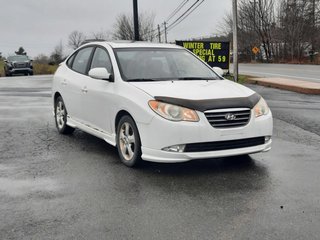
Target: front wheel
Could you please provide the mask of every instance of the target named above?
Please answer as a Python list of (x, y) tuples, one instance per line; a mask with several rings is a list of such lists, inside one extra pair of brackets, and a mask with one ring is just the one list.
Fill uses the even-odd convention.
[(8, 72), (7, 72), (5, 68), (4, 67), (5, 76), (8, 77), (12, 75)]
[(56, 99), (54, 109), (55, 116), (55, 120), (56, 126), (60, 134), (71, 134), (75, 129), (67, 125), (67, 111), (63, 100), (61, 96), (60, 96)]
[(126, 166), (131, 167), (137, 166), (141, 161), (141, 143), (138, 130), (134, 121), (130, 116), (126, 115), (121, 118), (117, 127), (117, 147), (119, 155), (121, 160)]

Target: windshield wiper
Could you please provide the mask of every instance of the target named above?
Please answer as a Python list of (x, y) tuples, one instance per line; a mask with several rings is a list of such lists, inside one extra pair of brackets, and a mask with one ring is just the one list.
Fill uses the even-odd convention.
[(149, 78), (137, 78), (135, 79), (128, 79), (125, 81), (130, 82), (146, 82), (157, 81), (161, 81), (161, 79)]
[(163, 79), (157, 78), (141, 78), (131, 79), (125, 80), (128, 82), (144, 82), (161, 81), (168, 81), (185, 80), (219, 80), (214, 78), (197, 77), (182, 77), (180, 78), (167, 78)]
[(180, 77), (182, 78), (178, 78), (178, 80), (218, 80), (214, 78), (209, 78), (199, 77)]

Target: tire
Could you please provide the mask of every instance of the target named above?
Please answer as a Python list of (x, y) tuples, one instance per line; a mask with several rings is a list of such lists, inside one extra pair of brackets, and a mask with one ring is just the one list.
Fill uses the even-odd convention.
[(67, 111), (63, 100), (61, 96), (59, 96), (56, 100), (54, 105), (54, 109), (55, 121), (57, 129), (60, 134), (69, 134), (73, 133), (75, 129), (67, 125)]
[(7, 72), (5, 68), (4, 67), (5, 76), (7, 77), (11, 76), (11, 74)]
[(33, 71), (29, 73), (30, 76), (34, 75)]
[(120, 119), (120, 120), (117, 127), (117, 139), (116, 137), (117, 147), (118, 151), (121, 162), (125, 165), (129, 167), (133, 167), (138, 166), (141, 162), (142, 161), (141, 156), (141, 143), (139, 133), (136, 125), (134, 121), (130, 116), (126, 115)]

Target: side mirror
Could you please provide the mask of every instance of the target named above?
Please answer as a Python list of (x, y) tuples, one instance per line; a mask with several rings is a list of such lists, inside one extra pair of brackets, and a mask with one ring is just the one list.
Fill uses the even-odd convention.
[(111, 75), (106, 68), (102, 68), (100, 67), (98, 68), (94, 68), (90, 70), (88, 74), (89, 74), (89, 76), (95, 79), (106, 80), (111, 80)]
[(213, 67), (214, 72), (215, 72), (222, 77), (224, 75), (224, 71), (220, 68), (218, 67)]

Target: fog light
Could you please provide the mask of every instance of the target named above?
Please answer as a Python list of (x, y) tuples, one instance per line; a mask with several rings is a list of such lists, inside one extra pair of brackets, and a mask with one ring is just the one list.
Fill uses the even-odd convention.
[(265, 136), (265, 143), (269, 142), (271, 140), (271, 136)]
[(162, 150), (170, 152), (184, 152), (185, 146), (187, 145), (173, 145), (175, 146), (171, 146), (163, 148)]

